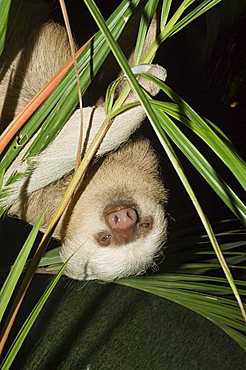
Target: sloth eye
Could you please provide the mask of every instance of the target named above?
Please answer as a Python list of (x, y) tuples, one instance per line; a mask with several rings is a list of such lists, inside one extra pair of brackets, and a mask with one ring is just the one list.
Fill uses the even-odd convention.
[(153, 221), (151, 217), (149, 218), (147, 218), (143, 220), (140, 224), (140, 228), (142, 228), (148, 230), (152, 229), (153, 223)]
[(149, 222), (144, 222), (146, 223), (142, 223), (140, 226), (144, 228), (149, 229), (151, 226)]
[(104, 242), (109, 240), (110, 239), (110, 235), (104, 235), (103, 238), (102, 236), (100, 241)]
[(102, 246), (109, 246), (111, 242), (112, 236), (110, 233), (104, 232), (100, 232), (96, 235), (96, 239), (98, 243)]

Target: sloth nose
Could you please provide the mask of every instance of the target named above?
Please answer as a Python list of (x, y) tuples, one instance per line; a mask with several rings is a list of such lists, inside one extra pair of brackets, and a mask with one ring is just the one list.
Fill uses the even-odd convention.
[(106, 216), (106, 220), (111, 229), (126, 230), (131, 228), (135, 225), (136, 225), (138, 219), (137, 212), (132, 208), (125, 208), (110, 213)]

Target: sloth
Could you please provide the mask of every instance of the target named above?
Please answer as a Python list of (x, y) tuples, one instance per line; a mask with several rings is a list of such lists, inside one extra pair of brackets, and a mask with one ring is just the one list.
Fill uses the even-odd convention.
[[(57, 225), (54, 236), (61, 241), (60, 255), (63, 262), (68, 261), (65, 272), (68, 277), (79, 280), (92, 280), (109, 281), (135, 274), (141, 274), (154, 264), (155, 258), (161, 254), (161, 249), (166, 237), (166, 220), (164, 206), (166, 199), (166, 192), (159, 173), (158, 157), (147, 139), (130, 140), (130, 136), (141, 124), (145, 117), (144, 109), (139, 105), (117, 116), (97, 151), (96, 159), (76, 191), (67, 209)], [(0, 108), (1, 126), (6, 125), (31, 99), (70, 57), (70, 48), (64, 28), (53, 21), (43, 22), (47, 15), (46, 8), (43, 2), (36, 2), (34, 7), (31, 3), (19, 18), (25, 20), (24, 24), (20, 21), (16, 24), (17, 33), (10, 37), (1, 60), (0, 73)], [(9, 186), (3, 186), (9, 194), (4, 203), (9, 215), (18, 217), (33, 225), (43, 209), (45, 216), (41, 230), (45, 230), (72, 177), (72, 171), (75, 166), (79, 129), (79, 111), (76, 110), (53, 142), (38, 156), (32, 159), (32, 170), (22, 159), (26, 147), (6, 172), (5, 180), (15, 171), (25, 174), (24, 178)], [(105, 117), (104, 105), (101, 103), (94, 106), (83, 108), (83, 152), (89, 145)], [(138, 66), (138, 71), (150, 73), (164, 81), (166, 77), (166, 70), (156, 64)], [(159, 88), (152, 82), (139, 78), (139, 82), (152, 97), (159, 92)], [(147, 38), (145, 48), (152, 42), (155, 25), (150, 27), (150, 34)], [(125, 103), (133, 102), (138, 98), (131, 92)]]

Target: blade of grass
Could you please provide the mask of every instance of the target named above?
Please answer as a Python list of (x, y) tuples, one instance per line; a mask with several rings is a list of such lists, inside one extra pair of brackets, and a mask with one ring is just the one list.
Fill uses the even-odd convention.
[(6, 35), (8, 23), (11, 0), (0, 0), (0, 55), (1, 55), (4, 48)]
[(39, 264), (39, 267), (43, 267), (54, 264), (60, 263), (62, 262), (60, 256), (59, 251), (60, 253), (60, 247), (56, 247), (56, 248), (50, 250), (46, 252), (44, 256), (42, 258)]
[[(15, 289), (18, 282), (21, 274), (25, 268), (26, 262), (32, 248), (40, 227), (44, 216), (44, 212), (39, 218), (33, 228), (20, 252), (14, 263), (2, 288), (0, 294), (0, 321), (1, 321)], [(0, 353), (2, 353), (3, 348), (7, 339), (10, 329), (16, 316), (18, 309), (17, 305), (17, 312), (16, 309), (11, 310), (11, 319), (4, 325), (3, 330), (1, 334), (0, 347)], [(22, 294), (19, 301), (19, 306), (23, 299), (24, 295)]]
[(44, 212), (39, 218), (34, 226), (27, 239), (16, 259), (0, 292), (0, 322), (8, 305), (11, 298), (12, 294), (23, 271), (28, 257), (32, 248), (37, 235), (44, 217)]
[(195, 0), (190, 1), (183, 1), (180, 6), (160, 33), (146, 54), (141, 63), (148, 63), (153, 57), (157, 51), (161, 43), (167, 38), (172, 36), (193, 21), (223, 0), (207, 0), (203, 1), (203, 3), (199, 5), (179, 22), (178, 21), (184, 12)]
[(173, 28), (169, 36), (172, 36), (181, 30), (185, 27), (191, 22), (202, 15), (203, 14), (207, 12), (212, 8), (224, 0), (214, 0), (206, 1), (206, 0), (202, 3), (185, 17), (176, 24)]
[[(169, 87), (167, 85), (148, 75), (146, 75), (146, 78), (156, 82), (159, 86), (173, 101), (177, 103), (179, 110), (184, 115), (190, 120), (190, 125), (186, 119), (184, 123), (202, 139), (217, 155), (232, 172), (235, 176), (244, 189), (246, 190), (246, 181), (245, 177), (246, 165), (243, 159), (231, 147), (224, 138), (220, 138), (208, 124), (181, 98)], [(182, 121), (180, 117), (181, 123)]]
[(36, 305), (24, 323), (22, 327), (14, 341), (9, 351), (6, 356), (1, 365), (1, 370), (6, 370), (10, 368), (14, 360), (24, 341), (36, 320), (42, 309), (53, 291), (57, 284), (67, 264), (64, 264), (57, 275), (52, 281), (49, 286)]
[(160, 25), (160, 29), (163, 30), (166, 25), (170, 10), (172, 4), (172, 0), (164, 0), (162, 4), (161, 17)]
[(169, 117), (162, 111), (156, 111), (156, 112), (164, 130), (172, 140), (185, 155), (189, 160), (192, 164), (205, 179), (212, 188), (218, 195), (232, 212), (244, 222), (245, 224), (246, 220), (246, 208), (244, 204), (234, 192), (216, 172), (215, 170), (204, 157), (188, 139)]
[(246, 323), (246, 314), (239, 294), (233, 278), (222, 253), (215, 236), (213, 230), (209, 221), (205, 215), (185, 175), (180, 163), (167, 138), (160, 126), (159, 121), (155, 122), (153, 127), (157, 134), (167, 154), (177, 173), (180, 178), (182, 183), (190, 197), (194, 205), (201, 220), (209, 238), (213, 247), (219, 262), (224, 272), (229, 284), (241, 310), (242, 316)]
[[(193, 131), (199, 136), (201, 135), (199, 125), (195, 124), (197, 123), (193, 121), (186, 116), (184, 111), (181, 111), (180, 106), (179, 108), (179, 103), (161, 102), (156, 101), (154, 104), (158, 105), (163, 107), (163, 109), (166, 113), (174, 118), (179, 121), (185, 124), (188, 128), (192, 127), (192, 131)], [(215, 134), (235, 153), (237, 152), (237, 149), (234, 147), (232, 142), (218, 126), (206, 118), (202, 117), (199, 116), (213, 132)]]
[(77, 84), (80, 112), (80, 131), (78, 141), (77, 156), (76, 165), (75, 169), (77, 169), (81, 161), (82, 144), (83, 140), (83, 111), (82, 96), (80, 88), (80, 80), (79, 76), (77, 60), (75, 50), (75, 46), (72, 34), (69, 20), (66, 7), (64, 0), (60, 0), (60, 4), (62, 11), (65, 24), (67, 31), (69, 41), (74, 67)]
[(0, 193), (3, 185), (3, 183), (5, 170), (3, 167), (0, 171)]
[[(246, 348), (246, 335), (245, 337), (246, 328), (239, 311), (236, 302), (230, 299), (215, 295), (216, 291), (211, 294), (201, 293), (199, 287), (197, 292), (189, 288), (189, 284), (195, 282), (193, 281), (202, 282), (202, 290), (211, 293), (211, 288), (213, 291), (214, 282), (219, 282), (226, 283), (227, 279), (204, 276), (196, 276), (184, 274), (164, 274), (147, 277), (132, 277), (120, 280), (115, 283), (138, 289), (170, 300), (194, 311), (208, 319), (218, 326), (228, 334), (245, 350)], [(225, 286), (221, 284), (221, 290), (222, 296), (227, 294), (227, 290)], [(245, 296), (245, 287), (242, 292)], [(184, 288), (183, 281), (187, 287), (188, 288)], [(230, 330), (225, 330), (226, 327)], [(237, 281), (238, 284), (242, 283)]]
[(105, 106), (104, 104), (105, 113), (108, 114), (112, 111), (113, 106), (116, 92), (119, 85), (123, 80), (124, 79), (120, 77), (118, 78), (110, 84), (107, 90), (105, 98)]
[(140, 59), (143, 49), (146, 36), (150, 24), (152, 19), (153, 19), (159, 0), (152, 0), (147, 2), (142, 12), (142, 16), (140, 22), (138, 34), (135, 48), (134, 57), (134, 65), (136, 65), (140, 63)]

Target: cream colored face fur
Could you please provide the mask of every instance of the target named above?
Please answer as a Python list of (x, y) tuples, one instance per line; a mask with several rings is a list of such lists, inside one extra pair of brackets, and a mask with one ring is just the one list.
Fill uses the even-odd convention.
[[(67, 276), (76, 279), (97, 279), (107, 281), (133, 274), (140, 274), (153, 264), (154, 259), (159, 253), (166, 236), (166, 223), (163, 205), (166, 199), (164, 187), (159, 177), (157, 158), (148, 140), (142, 140), (131, 142), (121, 146), (140, 125), (145, 117), (145, 112), (140, 105), (117, 117), (97, 152), (97, 156), (101, 157), (112, 150), (116, 151), (104, 158), (100, 166), (96, 163), (87, 176), (85, 183), (80, 186), (55, 232), (55, 236), (62, 240), (61, 256), (64, 262), (72, 256), (68, 263), (66, 271)], [(10, 215), (16, 215), (30, 223), (34, 223), (42, 210), (46, 209), (46, 217), (43, 224), (44, 229), (63, 195), (71, 176), (68, 174), (74, 169), (79, 129), (79, 114), (76, 110), (53, 143), (37, 157), (32, 159), (34, 170), (26, 172), (25, 178), (10, 186), (5, 186), (11, 193), (4, 203)], [(2, 121), (6, 121), (11, 111), (17, 113), (33, 96), (68, 58), (69, 48), (65, 32), (62, 28), (53, 22), (37, 26), (30, 37), (30, 43), (26, 42), (14, 56), (7, 44), (1, 69), (3, 78), (0, 84), (0, 109)], [(89, 145), (105, 117), (104, 107), (84, 107), (84, 137), (83, 150)], [(34, 6), (30, 4), (27, 13), (20, 18), (32, 22), (40, 16), (42, 7), (41, 2)], [(138, 67), (140, 72), (148, 72), (165, 81), (166, 71), (161, 67), (156, 65)], [(28, 164), (21, 162), (26, 147), (8, 170), (4, 182), (15, 169), (21, 172), (26, 170)], [(138, 80), (151, 95), (158, 94), (159, 88), (149, 81)], [(16, 67), (25, 60), (25, 55), (29, 56), (28, 63), (21, 68)], [(136, 101), (136, 97), (131, 93), (125, 103)], [(9, 92), (10, 81), (17, 81), (12, 84), (12, 96)], [(25, 25), (21, 25), (23, 34), (28, 33)], [(21, 77), (23, 81), (21, 88), (17, 85)], [(17, 44), (12, 40), (12, 46)], [(150, 35), (147, 42), (151, 42)]]
[[(162, 207), (155, 205), (155, 210), (153, 211), (154, 204), (151, 204), (152, 214), (155, 224), (153, 230), (147, 235), (126, 244), (116, 246), (104, 247), (98, 245), (95, 241), (94, 235), (98, 229), (105, 230), (105, 226), (96, 212), (97, 219), (94, 219), (95, 224), (92, 225), (89, 219), (77, 230), (71, 234), (71, 238), (68, 238), (63, 241), (61, 252), (61, 256), (64, 262), (72, 255), (74, 256), (69, 260), (66, 270), (66, 275), (74, 279), (80, 280), (87, 279), (95, 279), (105, 281), (111, 281), (115, 279), (131, 275), (144, 273), (146, 269), (152, 266), (156, 257), (160, 256), (160, 249), (163, 244), (165, 232), (165, 222)], [(94, 229), (97, 224), (97, 230)]]
[[(154, 258), (160, 254), (160, 249), (166, 236), (166, 224), (163, 204), (166, 198), (162, 183), (158, 177), (158, 166), (155, 154), (148, 141), (144, 140), (128, 144), (121, 148), (115, 153), (110, 155), (103, 163), (89, 183), (83, 193), (79, 196), (66, 226), (66, 215), (63, 226), (66, 230), (61, 253), (64, 262), (72, 253), (76, 253), (68, 263), (67, 274), (76, 279), (88, 279), (111, 280), (129, 275), (142, 273), (153, 264)], [(128, 241), (122, 235), (117, 233), (117, 229), (111, 230), (105, 219), (105, 210), (119, 209), (123, 207), (136, 210), (137, 218), (132, 224), (135, 228)], [(111, 232), (115, 230), (117, 238), (115, 242)], [(112, 239), (101, 241), (106, 236)], [(114, 214), (118, 215), (117, 210)]]

